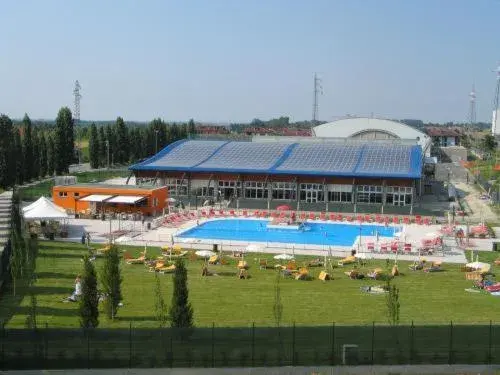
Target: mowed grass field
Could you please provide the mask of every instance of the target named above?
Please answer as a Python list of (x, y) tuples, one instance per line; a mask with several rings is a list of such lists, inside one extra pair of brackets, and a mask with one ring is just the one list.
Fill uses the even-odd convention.
[[(201, 277), (202, 260), (186, 259), (190, 298), (194, 312), (195, 325), (199, 327), (249, 327), (253, 322), (257, 326), (274, 326), (273, 309), (277, 272), (273, 270), (259, 270), (258, 258), (272, 259), (272, 255), (248, 254), (245, 259), (250, 263), (250, 279), (241, 280), (236, 277), (236, 260), (227, 256), (228, 265), (208, 267), (219, 276)], [(361, 285), (383, 285), (384, 281), (364, 280), (351, 280), (342, 273), (353, 268), (346, 266), (332, 269), (333, 281), (321, 282), (317, 277), (322, 268), (310, 268), (313, 279), (307, 282), (281, 278), (280, 283), (283, 308), (282, 325), (307, 325), (356, 324), (387, 323), (387, 309), (384, 295), (370, 295), (360, 291)], [(413, 322), (417, 325), (430, 324), (471, 324), (488, 323), (497, 319), (500, 298), (484, 293), (470, 293), (463, 290), (472, 286), (472, 282), (466, 280), (458, 265), (444, 264), (444, 271), (437, 273), (414, 272), (408, 269), (409, 262), (398, 262), (403, 275), (395, 278), (393, 282), (400, 290), (401, 324)], [(61, 302), (73, 292), (75, 275), (82, 270), (82, 257), (86, 252), (85, 247), (79, 244), (41, 241), (37, 267), (38, 278), (33, 288), (37, 298), (37, 324), (52, 327), (78, 327), (77, 304)], [(111, 322), (101, 315), (100, 327), (129, 327), (130, 322), (136, 328), (157, 327), (154, 317), (154, 273), (150, 272), (142, 265), (128, 265), (123, 262), (121, 267), (123, 279), (123, 305), (120, 309), (116, 320)], [(29, 308), (30, 297), (26, 291), (19, 291), (18, 296), (14, 298), (10, 289), (5, 287), (0, 304), (0, 317), (10, 329), (24, 327)], [(164, 298), (169, 305), (172, 293), (172, 275), (160, 275)], [(386, 260), (377, 261), (371, 260), (361, 270), (365, 271), (378, 267), (386, 268)], [(497, 257), (498, 253), (481, 253), (480, 261), (491, 261)], [(136, 256), (142, 248), (121, 246), (121, 250)], [(148, 248), (148, 255), (155, 256), (160, 254), (158, 248)], [(102, 268), (102, 259), (98, 258), (95, 263), (98, 271)], [(298, 265), (311, 257), (297, 257)]]

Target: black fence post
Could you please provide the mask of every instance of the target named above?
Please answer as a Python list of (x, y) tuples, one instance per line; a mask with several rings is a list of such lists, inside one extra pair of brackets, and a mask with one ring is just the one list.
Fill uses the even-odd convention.
[(251, 354), (251, 361), (252, 367), (255, 367), (255, 322), (253, 322), (252, 325), (252, 329)]
[(296, 336), (295, 327), (295, 322), (293, 322), (292, 335), (292, 366), (295, 366), (295, 340)]
[(173, 338), (172, 329), (171, 327), (169, 331), (170, 335), (170, 368), (173, 368), (174, 357), (173, 346)]
[(333, 322), (332, 325), (332, 338), (331, 355), (332, 358), (331, 361), (332, 366), (335, 366), (336, 361), (335, 360), (335, 322)]
[(488, 351), (488, 364), (491, 364), (492, 362), (492, 322), (490, 319), (489, 326), (489, 334)]
[(449, 350), (448, 363), (449, 365), (453, 364), (454, 360), (453, 362), (453, 323), (454, 322), (450, 321), (450, 327), (449, 346)]
[(88, 328), (84, 328), (84, 330), (87, 340), (87, 368), (89, 369), (91, 368), (90, 361), (91, 342), (90, 337), (90, 331)]
[(410, 364), (413, 364), (414, 357), (414, 323), (412, 319), (410, 329), (410, 347), (409, 360)]
[(215, 368), (215, 351), (214, 347), (215, 345), (214, 341), (215, 329), (215, 324), (213, 321), (212, 325), (211, 340), (211, 364), (212, 368)]
[(374, 356), (375, 338), (375, 323), (373, 320), (372, 325), (372, 330), (371, 347), (371, 364), (373, 367), (374, 363)]
[(132, 322), (130, 322), (129, 327), (129, 368), (132, 368)]

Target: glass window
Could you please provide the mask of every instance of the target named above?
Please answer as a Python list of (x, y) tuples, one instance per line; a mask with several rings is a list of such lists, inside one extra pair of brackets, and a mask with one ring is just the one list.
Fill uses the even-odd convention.
[(245, 189), (245, 198), (252, 199), (267, 199), (268, 197), (268, 190), (264, 182), (260, 182), (248, 181), (244, 183)]
[(295, 200), (296, 198), (296, 185), (295, 183), (285, 182), (274, 182), (272, 185), (273, 190), (272, 191), (272, 198), (278, 200)]
[(373, 204), (382, 203), (382, 186), (363, 185), (359, 185), (357, 188), (357, 202), (362, 203), (371, 203)]

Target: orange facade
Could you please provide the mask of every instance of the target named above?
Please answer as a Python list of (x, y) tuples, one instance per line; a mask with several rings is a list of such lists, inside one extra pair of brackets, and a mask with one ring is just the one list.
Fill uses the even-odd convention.
[[(70, 213), (107, 213), (111, 212), (124, 213), (139, 213), (150, 216), (154, 216), (162, 214), (167, 205), (168, 192), (166, 187), (144, 187), (124, 185), (84, 184), (76, 184), (74, 185), (66, 185), (54, 186), (52, 191), (53, 201), (55, 204), (65, 209)], [(125, 196), (133, 196), (142, 197), (146, 198), (135, 204), (118, 203), (100, 202), (92, 202), (81, 200), (92, 195)]]

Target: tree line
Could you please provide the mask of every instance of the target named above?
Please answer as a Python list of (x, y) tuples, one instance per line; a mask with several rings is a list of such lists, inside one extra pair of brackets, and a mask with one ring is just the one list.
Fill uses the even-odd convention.
[(59, 175), (68, 173), (69, 165), (75, 161), (74, 142), (74, 124), (70, 108), (62, 107), (58, 113), (54, 127), (34, 127), (29, 116), (25, 115), (21, 123), (15, 124), (7, 115), (0, 115), (0, 187), (4, 189), (48, 176)]
[(153, 155), (169, 144), (181, 139), (187, 138), (191, 135), (196, 133), (195, 123), (192, 119), (187, 123), (181, 124), (171, 123), (167, 123), (158, 118), (150, 122), (148, 126), (127, 126), (123, 118), (118, 117), (114, 124), (98, 126), (94, 123), (91, 124), (89, 134), (89, 160), (92, 168), (104, 167), (114, 164), (126, 164), (132, 162), (138, 161)]

